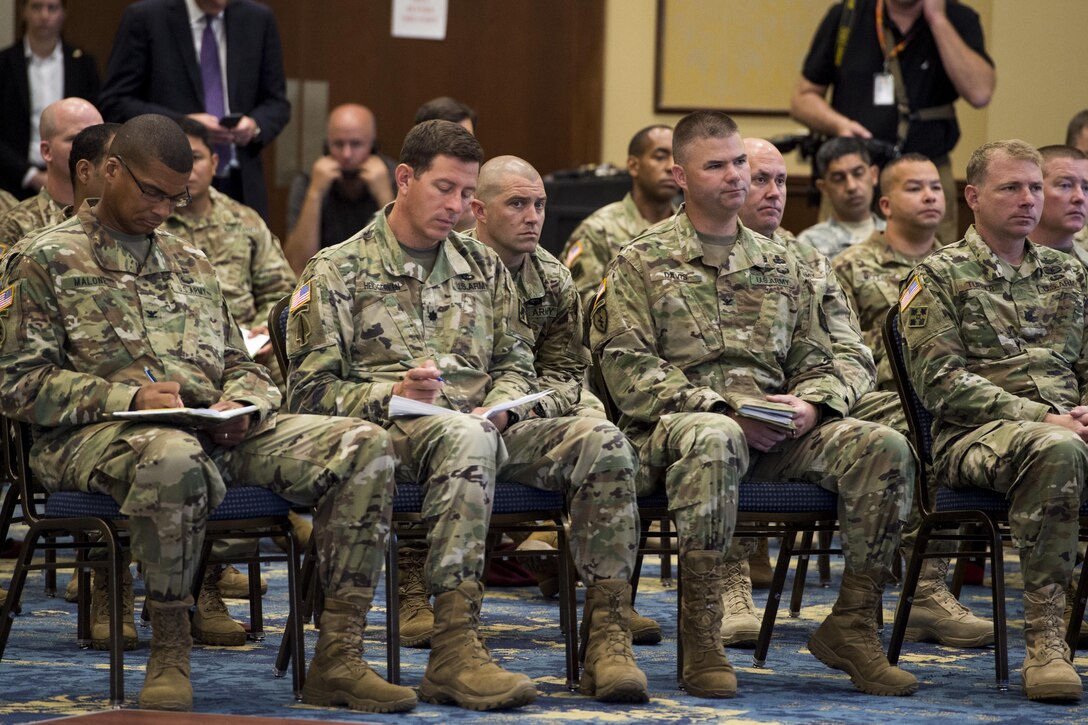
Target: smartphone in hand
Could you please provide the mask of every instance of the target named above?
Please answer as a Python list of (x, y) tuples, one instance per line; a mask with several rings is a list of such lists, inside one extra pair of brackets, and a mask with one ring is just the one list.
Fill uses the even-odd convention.
[(225, 128), (235, 128), (244, 116), (242, 113), (233, 113), (220, 118), (219, 121), (220, 125)]

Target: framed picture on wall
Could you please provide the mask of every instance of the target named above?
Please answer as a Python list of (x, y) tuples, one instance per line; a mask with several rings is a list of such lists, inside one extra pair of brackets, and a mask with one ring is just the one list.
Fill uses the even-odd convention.
[(684, 113), (703, 108), (719, 109), (734, 114), (788, 115), (789, 99), (815, 31), (832, 3), (828, 0), (760, 0), (756, 2), (741, 2), (737, 0), (658, 0), (655, 69), (655, 112), (660, 113)]

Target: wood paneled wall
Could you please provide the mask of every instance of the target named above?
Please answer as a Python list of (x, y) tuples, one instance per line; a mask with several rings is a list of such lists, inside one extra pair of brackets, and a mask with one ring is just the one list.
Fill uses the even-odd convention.
[[(603, 89), (604, 0), (450, 0), (447, 37), (444, 41), (410, 40), (390, 37), (392, 0), (321, 0), (317, 2), (266, 0), (277, 16), (283, 44), (288, 79), (327, 82), (329, 107), (348, 101), (365, 104), (376, 113), (382, 150), (395, 158), (419, 104), (438, 95), (451, 95), (473, 106), (479, 113), (478, 135), (487, 155), (512, 154), (524, 157), (543, 173), (600, 161)], [(128, 0), (97, 0), (68, 3), (67, 39), (96, 55), (103, 72), (119, 19)], [(287, 188), (274, 182), (275, 145), (264, 153), (271, 198), (273, 232), (284, 235)], [(301, 130), (308, 138), (325, 131), (308, 122)]]

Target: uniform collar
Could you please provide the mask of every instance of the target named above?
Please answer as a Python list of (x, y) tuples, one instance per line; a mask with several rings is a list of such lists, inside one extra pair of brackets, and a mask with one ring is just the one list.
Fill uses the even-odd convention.
[[(735, 272), (754, 267), (761, 268), (772, 266), (757, 241), (755, 234), (744, 226), (738, 217), (737, 224), (737, 237), (733, 252), (730, 256), (728, 272)], [(675, 228), (680, 254), (687, 263), (703, 256), (703, 249), (697, 233), (686, 213), (686, 206), (682, 204), (675, 216)]]
[(94, 213), (90, 205), (84, 204), (76, 214), (85, 233), (90, 240), (93, 255), (103, 270), (127, 273), (139, 276), (157, 272), (168, 271), (170, 267), (167, 258), (160, 249), (158, 231), (148, 235), (151, 241), (149, 254), (142, 267), (131, 254), (110, 235)]
[(396, 202), (391, 202), (378, 215), (377, 219), (364, 234), (364, 244), (372, 239), (379, 245), (383, 264), (387, 272), (393, 276), (411, 277), (430, 284), (440, 284), (456, 276), (471, 274), (471, 267), (461, 252), (463, 245), (457, 232), (452, 232), (440, 242), (438, 255), (430, 275), (424, 279), (424, 270), (406, 255), (388, 224), (388, 215)]
[[(1014, 280), (1005, 276), (1004, 270), (1012, 266), (1000, 259), (983, 240), (972, 224), (965, 233), (966, 244), (982, 267), (987, 281), (993, 282), (1004, 279), (1010, 282)], [(1040, 267), (1036, 245), (1029, 240), (1025, 242), (1025, 252), (1024, 257), (1015, 275), (1021, 277), (1029, 277)]]

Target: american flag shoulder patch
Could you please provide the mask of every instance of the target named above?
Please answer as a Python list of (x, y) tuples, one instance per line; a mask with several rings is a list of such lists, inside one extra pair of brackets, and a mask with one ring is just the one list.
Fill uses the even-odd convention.
[(579, 240), (572, 244), (564, 260), (564, 265), (569, 268), (573, 265), (575, 261), (579, 258), (584, 251), (583, 241)]
[(899, 304), (901, 312), (905, 311), (913, 300), (922, 290), (922, 286), (917, 273), (912, 278), (902, 293)]
[(0, 310), (5, 310), (13, 304), (14, 298), (14, 285), (12, 285), (0, 292)]
[(311, 291), (311, 281), (308, 281), (296, 289), (291, 298), (289, 312), (294, 312), (309, 302)]

